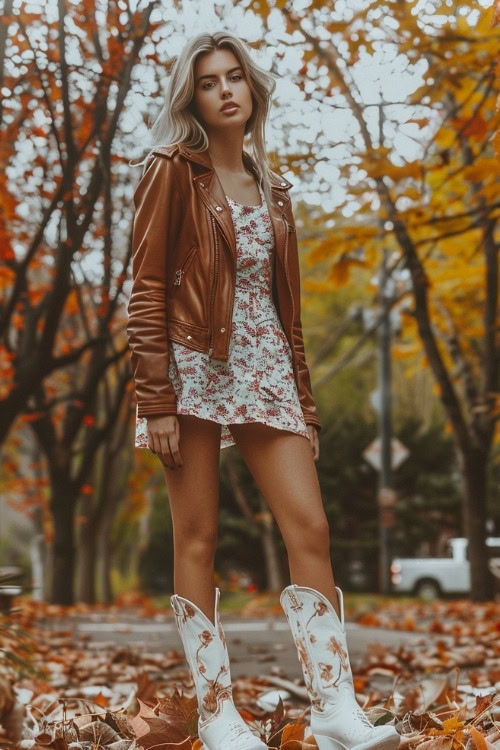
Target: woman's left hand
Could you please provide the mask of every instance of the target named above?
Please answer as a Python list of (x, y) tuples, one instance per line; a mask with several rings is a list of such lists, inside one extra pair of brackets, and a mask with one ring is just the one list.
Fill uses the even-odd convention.
[(315, 426), (311, 424), (307, 424), (307, 428), (312, 451), (314, 460), (317, 461), (319, 457), (319, 444), (318, 431)]

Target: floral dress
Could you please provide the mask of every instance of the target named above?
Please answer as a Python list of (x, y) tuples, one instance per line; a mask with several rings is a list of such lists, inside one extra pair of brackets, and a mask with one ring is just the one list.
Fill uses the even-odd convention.
[[(307, 428), (300, 405), (293, 371), (290, 347), (277, 313), (272, 296), (272, 269), (274, 246), (274, 234), (263, 191), (259, 186), (262, 202), (258, 206), (241, 204), (226, 196), (231, 212), (235, 231), (237, 258), (235, 295), (228, 361), (210, 359), (207, 353), (196, 351), (174, 341), (169, 341), (169, 377), (176, 394), (178, 414), (189, 414), (221, 424), (221, 449), (236, 444), (227, 425), (234, 423), (259, 422), (308, 437)], [(148, 447), (147, 418), (136, 417), (135, 447)]]

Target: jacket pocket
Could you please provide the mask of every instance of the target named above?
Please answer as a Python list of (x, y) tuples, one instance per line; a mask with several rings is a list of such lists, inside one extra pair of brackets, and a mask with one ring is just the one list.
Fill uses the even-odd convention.
[(175, 275), (174, 280), (170, 285), (167, 296), (170, 297), (176, 290), (181, 284), (184, 275), (187, 271), (199, 247), (193, 246), (186, 257), (180, 268), (175, 271)]

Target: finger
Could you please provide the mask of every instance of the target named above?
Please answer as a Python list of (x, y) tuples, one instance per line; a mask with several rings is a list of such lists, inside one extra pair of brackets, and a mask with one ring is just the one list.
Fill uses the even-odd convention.
[(154, 444), (154, 438), (152, 434), (148, 428), (148, 446), (150, 450), (154, 453), (155, 453)]
[(153, 451), (160, 459), (161, 460), (162, 459), (161, 454), (161, 447), (158, 436), (154, 431), (152, 434), (153, 450)]
[(162, 444), (160, 436), (156, 433), (153, 433), (153, 439), (154, 451), (162, 463), (164, 465), (168, 468), (172, 468), (166, 463)]
[(319, 439), (317, 431), (315, 429), (315, 455), (316, 461), (319, 457)]
[(175, 431), (176, 449), (179, 454), (180, 464), (181, 467), (182, 465), (182, 459), (180, 456), (180, 426), (178, 418), (177, 420), (176, 418), (174, 428), (175, 426)]
[(313, 427), (311, 431), (311, 445), (314, 461), (318, 460), (319, 456), (319, 442), (318, 437), (317, 430)]
[(168, 468), (172, 470), (176, 468), (175, 463), (172, 458), (169, 447), (168, 436), (165, 435), (159, 438), (161, 447), (160, 452), (162, 463)]
[(169, 444), (172, 457), (176, 465), (176, 468), (182, 468), (182, 460), (180, 455), (178, 442), (174, 431), (169, 437)]

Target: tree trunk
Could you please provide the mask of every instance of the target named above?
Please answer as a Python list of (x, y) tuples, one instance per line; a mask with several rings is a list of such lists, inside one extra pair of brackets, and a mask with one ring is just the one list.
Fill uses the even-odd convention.
[(97, 541), (97, 557), (98, 561), (97, 565), (98, 587), (101, 602), (108, 604), (112, 603), (114, 597), (112, 588), (111, 577), (111, 568), (113, 552), (112, 543), (112, 539), (113, 523), (122, 498), (125, 496), (126, 486), (125, 488), (126, 481), (120, 480), (120, 482), (109, 488), (110, 498), (108, 502), (104, 507), (96, 530), (95, 537)]
[[(43, 530), (43, 512), (41, 507), (38, 506), (34, 508), (33, 521), (35, 532), (31, 540), (30, 547), (30, 554), (32, 577), (32, 597), (34, 601), (45, 601), (46, 597), (46, 554), (47, 550)], [(36, 451), (34, 459), (37, 463), (40, 459), (40, 452)], [(38, 479), (39, 472), (37, 470), (36, 474)]]
[(468, 558), (470, 565), (471, 589), (470, 599), (478, 601), (485, 601), (493, 599), (493, 578), (488, 566), (488, 551), (485, 540), (487, 535), (486, 528), (488, 453), (476, 450), (471, 450), (460, 455), (464, 490), (464, 529), (465, 535), (468, 539)]
[(30, 544), (30, 555), (32, 575), (32, 600), (40, 602), (45, 600), (45, 542), (43, 534), (37, 532), (33, 537)]
[(96, 601), (95, 578), (97, 544), (95, 524), (89, 521), (82, 530), (79, 547), (78, 572), (78, 592), (79, 600), (88, 604), (94, 604)]
[(102, 528), (98, 544), (99, 548), (99, 566), (98, 570), (101, 601), (106, 604), (111, 604), (114, 597), (111, 580), (111, 563), (112, 559), (111, 536), (112, 525), (110, 524), (103, 529)]
[(52, 548), (52, 570), (51, 593), (50, 599), (53, 604), (70, 605), (74, 603), (73, 585), (75, 558), (73, 517), (74, 513), (74, 499), (70, 488), (54, 488), (51, 505), (54, 527), (54, 536)]

